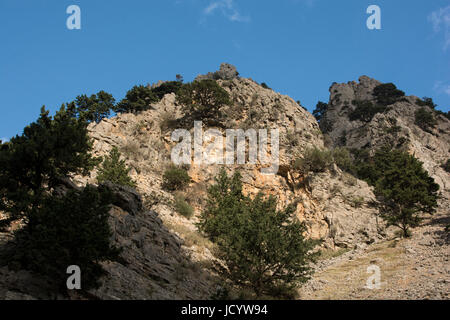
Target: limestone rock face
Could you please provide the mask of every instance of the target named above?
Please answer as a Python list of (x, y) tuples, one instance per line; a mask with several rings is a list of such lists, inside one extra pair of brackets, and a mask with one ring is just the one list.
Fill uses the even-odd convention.
[[(233, 104), (223, 108), (217, 118), (219, 123), (214, 128), (203, 122), (203, 130), (216, 129), (226, 135), (226, 129), (267, 129), (270, 135), (270, 129), (279, 129), (279, 171), (272, 175), (265, 175), (260, 171), (264, 165), (259, 160), (256, 165), (225, 165), (229, 173), (239, 169), (243, 177), (244, 189), (246, 193), (254, 195), (260, 192), (277, 196), (280, 208), (297, 201), (297, 215), (299, 219), (306, 221), (309, 235), (314, 238), (324, 238), (326, 246), (333, 247), (337, 245), (350, 247), (361, 241), (370, 241), (379, 237), (375, 219), (375, 210), (367, 207), (367, 202), (374, 197), (371, 189), (366, 185), (361, 189), (361, 181), (347, 187), (342, 193), (350, 192), (354, 198), (362, 198), (362, 208), (350, 205), (353, 198), (344, 200), (327, 196), (323, 199), (316, 195), (320, 193), (328, 194), (344, 173), (326, 173), (319, 179), (312, 179), (305, 188), (305, 177), (291, 169), (294, 161), (301, 157), (305, 148), (313, 146), (324, 149), (324, 139), (317, 122), (311, 114), (291, 98), (262, 87), (251, 79), (232, 77), (232, 80), (216, 80), (230, 95)], [(162, 174), (171, 161), (171, 150), (177, 144), (171, 140), (171, 133), (182, 125), (176, 122), (183, 118), (182, 108), (175, 103), (175, 94), (168, 94), (160, 102), (153, 104), (150, 109), (139, 114), (123, 114), (111, 119), (106, 119), (98, 124), (90, 124), (89, 131), (94, 140), (95, 155), (106, 155), (113, 146), (117, 146), (132, 169), (131, 174), (150, 209), (156, 211), (169, 229), (179, 233), (182, 238), (186, 236), (190, 237), (197, 232), (195, 225), (197, 218), (188, 220), (176, 213), (171, 205), (174, 195), (162, 189)], [(224, 165), (214, 164), (199, 164), (192, 162), (188, 171), (193, 181), (186, 192), (197, 214), (203, 209), (207, 187), (214, 182), (214, 177)], [(189, 248), (193, 257), (199, 260), (211, 258), (211, 254), (203, 247), (190, 243)], [(80, 183), (95, 183), (95, 173), (88, 179), (79, 179)], [(183, 123), (183, 128), (188, 129), (193, 137), (194, 123), (187, 125)], [(368, 80), (367, 86), (376, 86)], [(169, 128), (166, 123), (176, 123)], [(222, 71), (230, 68), (222, 66)]]

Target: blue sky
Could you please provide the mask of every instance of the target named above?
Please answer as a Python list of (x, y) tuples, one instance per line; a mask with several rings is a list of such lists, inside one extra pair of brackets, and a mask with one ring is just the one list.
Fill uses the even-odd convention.
[[(198, 74), (216, 70), (222, 61), (236, 65), (241, 75), (267, 84), (275, 90), (299, 100), (311, 111), (319, 100), (328, 101), (328, 89), (333, 82), (345, 82), (358, 79), (360, 75), (367, 75), (384, 82), (392, 82), (408, 94), (433, 97), (441, 110), (448, 111), (450, 106), (450, 0), (417, 1), (351, 0), (342, 1), (320, 0), (167, 0), (163, 1), (143, 0), (0, 0), (0, 95), (1, 99), (0, 136), (8, 138), (22, 132), (23, 127), (36, 119), (42, 104), (54, 112), (63, 102), (71, 101), (79, 94), (91, 94), (103, 90), (110, 92), (119, 101), (133, 85), (173, 79), (177, 73), (184, 75), (185, 80), (190, 81)], [(371, 4), (379, 5), (382, 15), (382, 30), (368, 30), (366, 9)], [(81, 30), (67, 30), (67, 6), (76, 4), (81, 8)]]

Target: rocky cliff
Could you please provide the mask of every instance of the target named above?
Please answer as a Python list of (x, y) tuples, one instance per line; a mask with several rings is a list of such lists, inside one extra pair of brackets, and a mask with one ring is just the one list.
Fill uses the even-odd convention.
[[(378, 229), (383, 227), (376, 222), (376, 210), (368, 205), (375, 197), (367, 184), (352, 177), (337, 168), (307, 181), (304, 176), (292, 170), (292, 163), (301, 156), (305, 148), (312, 146), (324, 148), (323, 136), (314, 117), (291, 98), (262, 87), (251, 79), (234, 77), (231, 81), (218, 79), (218, 83), (232, 96), (232, 105), (222, 110), (222, 115), (218, 115), (220, 122), (215, 128), (225, 134), (225, 129), (279, 129), (280, 143), (280, 160), (278, 173), (273, 175), (265, 175), (261, 173), (261, 163), (254, 165), (240, 165), (226, 166), (229, 171), (239, 169), (243, 177), (244, 186), (247, 193), (254, 194), (261, 192), (278, 196), (280, 207), (296, 201), (298, 217), (307, 222), (309, 233), (313, 238), (325, 238), (327, 247), (342, 246), (353, 246), (362, 241), (372, 242), (379, 238)], [(122, 114), (97, 124), (92, 124), (89, 129), (94, 140), (94, 148), (97, 155), (104, 155), (114, 146), (118, 147), (132, 169), (131, 176), (138, 182), (138, 190), (148, 202), (149, 208), (159, 213), (163, 221), (170, 226), (182, 225), (184, 229), (195, 232), (194, 224), (197, 219), (188, 220), (178, 215), (170, 205), (173, 195), (162, 189), (162, 174), (171, 161), (170, 156), (171, 150), (175, 144), (171, 139), (171, 134), (177, 127), (177, 121), (183, 117), (182, 109), (175, 103), (175, 94), (168, 94), (158, 103), (154, 104), (150, 110), (137, 114)], [(198, 165), (191, 163), (188, 171), (193, 181), (186, 192), (198, 213), (202, 208), (208, 185), (210, 186), (221, 165)], [(352, 204), (352, 198), (363, 198), (362, 208), (355, 208)], [(95, 172), (88, 181), (95, 182)], [(187, 127), (193, 132), (194, 123)], [(204, 124), (204, 130), (211, 129)]]
[[(302, 157), (305, 149), (312, 146), (320, 148), (342, 146), (353, 148), (367, 147), (373, 150), (384, 143), (399, 144), (421, 159), (443, 189), (448, 191), (450, 185), (448, 173), (441, 168), (450, 148), (449, 121), (439, 116), (438, 126), (430, 132), (425, 132), (413, 123), (417, 97), (408, 97), (397, 103), (387, 112), (377, 114), (370, 122), (350, 121), (347, 114), (355, 107), (350, 103), (354, 100), (374, 101), (373, 90), (380, 82), (362, 76), (359, 83), (333, 84), (328, 109), (321, 123), (333, 124), (323, 134), (316, 119), (293, 99), (260, 85), (251, 79), (241, 78), (234, 67), (224, 64), (218, 72), (199, 77), (199, 79), (214, 79), (231, 95), (232, 103), (218, 114), (214, 125), (203, 123), (203, 130), (215, 129), (226, 135), (226, 129), (279, 129), (279, 169), (276, 174), (266, 175), (261, 172), (262, 164), (250, 165), (240, 164), (225, 166), (228, 171), (241, 170), (245, 193), (253, 195), (260, 192), (277, 196), (280, 208), (295, 202), (297, 218), (306, 222), (310, 238), (324, 238), (323, 249), (359, 249), (383, 239), (386, 233), (383, 222), (377, 219), (377, 209), (372, 205), (376, 201), (371, 187), (335, 166), (323, 173), (308, 176), (293, 169), (294, 160)], [(214, 294), (217, 278), (215, 266), (220, 263), (214, 256), (214, 246), (197, 231), (197, 216), (205, 206), (206, 192), (222, 165), (199, 165), (192, 162), (187, 169), (192, 181), (184, 192), (186, 197), (197, 213), (190, 220), (177, 213), (173, 205), (175, 195), (162, 187), (162, 174), (171, 164), (171, 152), (176, 143), (170, 138), (175, 129), (184, 128), (193, 133), (195, 123), (185, 123), (182, 108), (176, 103), (175, 94), (167, 94), (162, 100), (151, 105), (149, 110), (136, 114), (121, 114), (88, 127), (94, 142), (94, 155), (105, 156), (114, 146), (119, 149), (131, 170), (131, 176), (137, 183), (137, 191), (111, 185), (118, 200), (111, 210), (110, 224), (113, 231), (113, 241), (124, 249), (121, 262), (107, 262), (103, 264), (108, 273), (102, 280), (102, 287), (90, 292), (93, 298), (106, 299), (205, 299)], [(52, 298), (41, 289), (46, 287), (38, 279), (27, 273), (16, 273), (0, 268), (0, 298)], [(79, 186), (97, 183), (95, 170), (90, 177), (74, 177)], [(396, 130), (388, 131), (392, 124), (391, 118), (396, 118)]]

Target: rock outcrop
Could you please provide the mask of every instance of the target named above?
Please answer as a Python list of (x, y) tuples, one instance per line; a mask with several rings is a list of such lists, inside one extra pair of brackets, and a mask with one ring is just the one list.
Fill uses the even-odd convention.
[(197, 76), (195, 80), (199, 81), (202, 80), (232, 80), (239, 77), (239, 74), (235, 66), (231, 65), (227, 63), (222, 63), (219, 70), (215, 72), (209, 72), (209, 73), (205, 75), (201, 75)]
[[(373, 93), (375, 87), (382, 83), (366, 76), (361, 76), (358, 83), (354, 81), (342, 84), (333, 84), (330, 89), (330, 98), (327, 110), (321, 123), (322, 128), (330, 138), (331, 147), (344, 146), (350, 148), (367, 148), (372, 152), (386, 144), (406, 151), (414, 155), (424, 163), (424, 167), (440, 186), (442, 191), (447, 194), (450, 190), (450, 183), (449, 174), (441, 166), (449, 159), (450, 141), (450, 121), (444, 116), (434, 112), (430, 107), (417, 105), (419, 98), (415, 96), (406, 96), (388, 107), (386, 111), (378, 113), (368, 122), (357, 120), (351, 121), (348, 116), (356, 107), (352, 101), (367, 101), (376, 103)], [(415, 112), (421, 108), (425, 108), (428, 112), (433, 113), (437, 123), (436, 127), (426, 131), (415, 124)]]

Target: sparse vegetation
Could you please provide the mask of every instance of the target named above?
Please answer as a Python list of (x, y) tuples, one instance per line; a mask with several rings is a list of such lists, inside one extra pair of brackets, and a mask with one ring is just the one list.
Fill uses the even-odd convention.
[(351, 157), (350, 152), (345, 148), (337, 148), (333, 150), (322, 150), (315, 147), (310, 147), (305, 150), (302, 158), (297, 159), (294, 164), (294, 169), (302, 171), (304, 173), (312, 172), (317, 173), (326, 171), (334, 163), (340, 168), (345, 171), (350, 172), (354, 172), (354, 168), (353, 161)]
[(442, 167), (446, 172), (450, 173), (450, 159), (448, 159), (442, 166)]
[(194, 210), (190, 204), (186, 201), (186, 198), (184, 194), (180, 193), (176, 193), (174, 197), (174, 207), (177, 212), (183, 216), (189, 219), (194, 215)]
[(260, 84), (262, 85), (261, 86), (266, 89), (272, 89), (264, 82)]
[(299, 138), (297, 134), (292, 130), (288, 130), (285, 136), (285, 142), (288, 146), (293, 147), (295, 147), (299, 145)]
[(423, 97), (423, 99), (417, 99), (416, 104), (422, 107), (427, 106), (433, 109), (434, 109), (438, 106), (433, 102), (433, 99), (428, 97)]
[(178, 121), (175, 114), (171, 112), (165, 112), (161, 114), (160, 124), (160, 128), (163, 133), (167, 132), (169, 130), (174, 129), (177, 127), (178, 123)]
[(356, 196), (358, 197), (351, 197), (349, 200), (350, 205), (355, 208), (361, 208), (365, 202), (364, 198), (359, 196), (360, 197)]
[(344, 171), (349, 172), (353, 172), (354, 170), (353, 160), (349, 151), (347, 148), (337, 148), (332, 151), (332, 154), (334, 161), (338, 167)]
[(164, 172), (163, 179), (163, 188), (169, 191), (175, 191), (184, 189), (189, 183), (190, 183), (191, 179), (186, 170), (175, 166), (171, 166)]
[(323, 172), (330, 167), (333, 162), (333, 156), (331, 151), (327, 150), (321, 150), (315, 147), (308, 148), (303, 152), (303, 157), (296, 160), (294, 164), (294, 168), (304, 173), (312, 172), (316, 173)]
[(423, 130), (428, 132), (436, 126), (437, 122), (432, 113), (428, 111), (424, 108), (421, 108), (415, 112), (415, 124), (421, 128)]

